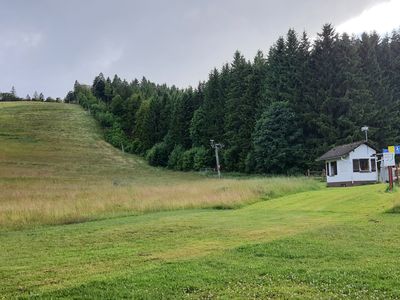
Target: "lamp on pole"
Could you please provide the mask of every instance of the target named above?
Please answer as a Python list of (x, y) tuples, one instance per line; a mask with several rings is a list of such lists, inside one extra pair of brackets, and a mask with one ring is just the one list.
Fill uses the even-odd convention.
[(215, 141), (211, 139), (210, 142), (212, 148), (215, 149), (216, 165), (217, 167), (218, 177), (221, 178), (220, 166), (219, 157), (219, 149), (223, 148), (224, 146), (223, 144), (219, 143), (215, 143)]
[(365, 132), (365, 140), (367, 143), (368, 139), (368, 133), (369, 127), (367, 126), (363, 126), (361, 129), (362, 132)]

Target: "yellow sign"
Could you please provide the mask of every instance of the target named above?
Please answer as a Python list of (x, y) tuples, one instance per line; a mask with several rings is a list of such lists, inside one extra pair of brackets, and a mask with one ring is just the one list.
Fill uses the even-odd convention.
[(389, 146), (388, 148), (388, 152), (391, 153), (395, 153), (395, 147), (393, 146)]

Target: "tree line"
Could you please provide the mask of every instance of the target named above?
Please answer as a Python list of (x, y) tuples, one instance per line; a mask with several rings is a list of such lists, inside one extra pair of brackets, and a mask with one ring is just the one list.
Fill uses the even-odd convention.
[(24, 98), (18, 96), (15, 87), (13, 86), (10, 91), (11, 92), (0, 92), (0, 102), (25, 101), (31, 101), (52, 102), (62, 102), (64, 101), (60, 98), (55, 98), (49, 97), (45, 98), (43, 94), (44, 93), (39, 93), (36, 91), (34, 92), (32, 98), (28, 93)]
[(307, 169), (317, 169), (322, 167), (314, 160), (333, 146), (362, 139), (361, 126), (366, 125), (370, 126), (370, 135), (377, 148), (400, 142), (399, 104), (400, 100), (400, 30), (382, 37), (375, 33), (363, 33), (360, 37), (336, 33), (331, 24), (326, 24), (314, 40), (310, 40), (305, 32), (299, 35), (292, 28), (272, 46), (267, 55), (259, 51), (252, 61), (247, 61), (239, 51), (235, 53), (232, 62), (210, 72), (208, 80), (200, 83), (196, 88), (181, 89), (153, 83), (145, 78), (129, 82), (116, 76), (111, 80), (100, 73), (89, 86), (75, 82), (74, 89), (64, 98), (67, 103), (79, 103), (97, 119), (104, 130), (105, 137), (108, 142), (129, 152), (143, 155), (151, 165), (166, 167), (177, 170), (197, 170), (215, 165), (210, 139), (224, 144), (221, 154), (221, 163), (223, 171), (280, 174), (302, 173)]

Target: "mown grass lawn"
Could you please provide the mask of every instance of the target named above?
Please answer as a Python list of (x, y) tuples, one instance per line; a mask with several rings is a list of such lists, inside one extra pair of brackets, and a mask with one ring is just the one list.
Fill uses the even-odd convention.
[(3, 232), (0, 236), (1, 250), (0, 259), (1, 294), (6, 298), (15, 297), (60, 298), (126, 298), (145, 299), (174, 298), (358, 298), (375, 298), (384, 299), (400, 297), (400, 270), (398, 263), (400, 248), (400, 214), (386, 213), (398, 195), (385, 193), (383, 184), (363, 187), (306, 192), (257, 203), (237, 210), (215, 210), (199, 209), (157, 213), (67, 225), (47, 226), (35, 229)]
[[(391, 212), (399, 203), (399, 192), (385, 193), (385, 185), (329, 189), (321, 188), (321, 184), (294, 178), (227, 180), (218, 181), (191, 173), (185, 174), (150, 168), (137, 157), (120, 153), (103, 142), (95, 124), (80, 108), (70, 104), (0, 104), (0, 298), (75, 299), (266, 299), (270, 298), (325, 299), (400, 299), (400, 214)], [(59, 128), (63, 128), (64, 137), (58, 139)], [(149, 201), (152, 206), (139, 206)]]

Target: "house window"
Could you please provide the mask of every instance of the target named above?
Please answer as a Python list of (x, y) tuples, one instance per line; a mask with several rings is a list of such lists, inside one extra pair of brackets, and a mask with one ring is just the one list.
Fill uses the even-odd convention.
[(360, 172), (368, 172), (370, 171), (369, 164), (369, 159), (361, 159), (359, 160), (360, 168)]
[[(353, 159), (353, 172), (370, 172), (370, 160), (368, 159)], [(371, 162), (372, 168), (375, 168), (375, 170), (371, 170), (373, 171), (377, 171), (376, 170), (375, 160), (374, 158)], [(375, 162), (372, 162), (373, 161)]]
[(360, 164), (358, 159), (353, 159), (353, 172), (360, 172)]
[(330, 176), (330, 168), (329, 163), (326, 163), (326, 176)]
[(334, 176), (338, 174), (337, 169), (337, 162), (335, 161), (330, 163), (331, 165), (331, 176)]
[(376, 160), (375, 159), (371, 159), (371, 172), (376, 172)]

